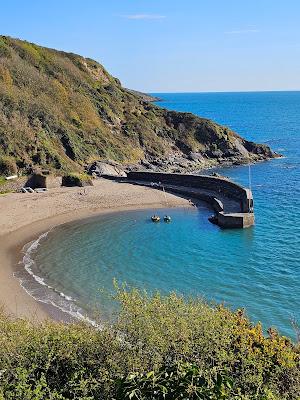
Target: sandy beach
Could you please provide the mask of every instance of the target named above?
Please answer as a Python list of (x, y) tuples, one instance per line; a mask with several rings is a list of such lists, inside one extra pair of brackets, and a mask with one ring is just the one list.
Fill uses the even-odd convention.
[(9, 313), (19, 317), (25, 317), (39, 321), (53, 316), (49, 309), (29, 296), (21, 286), (19, 282), (13, 275), (17, 265), (22, 259), (22, 249), (26, 243), (33, 241), (41, 234), (58, 225), (80, 219), (107, 212), (147, 208), (189, 206), (188, 200), (151, 188), (115, 182), (102, 179), (94, 180), (94, 186), (83, 188), (62, 188), (52, 189), (44, 193), (35, 193), (31, 194), (15, 193), (0, 196), (0, 304)]

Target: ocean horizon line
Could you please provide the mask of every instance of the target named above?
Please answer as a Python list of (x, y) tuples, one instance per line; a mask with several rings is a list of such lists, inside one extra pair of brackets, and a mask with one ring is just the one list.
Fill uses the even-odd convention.
[(238, 94), (251, 93), (299, 93), (300, 89), (296, 89), (294, 90), (263, 90), (233, 91), (168, 91), (150, 91), (152, 92), (145, 91), (141, 91), (143, 92), (150, 95), (165, 94), (224, 94), (228, 93), (232, 94), (234, 93)]

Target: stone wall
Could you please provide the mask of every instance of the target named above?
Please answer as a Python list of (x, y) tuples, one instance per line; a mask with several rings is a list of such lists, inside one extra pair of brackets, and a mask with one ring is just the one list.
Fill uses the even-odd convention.
[(153, 182), (178, 186), (191, 187), (200, 189), (211, 190), (217, 194), (220, 193), (230, 198), (232, 198), (240, 202), (240, 212), (251, 212), (253, 207), (253, 199), (251, 191), (225, 178), (201, 175), (190, 175), (166, 173), (142, 172), (129, 172), (126, 177), (130, 180), (142, 181), (149, 182)]
[(229, 214), (225, 214), (224, 212), (218, 212), (217, 215), (218, 225), (223, 228), (246, 228), (251, 226), (254, 225), (255, 220), (254, 219), (254, 213)]
[(59, 187), (62, 185), (62, 177), (55, 176), (50, 174), (51, 175), (44, 175), (39, 173), (35, 173), (30, 176), (27, 181), (25, 186), (28, 186), (34, 188), (47, 188), (49, 189)]
[(45, 181), (46, 186), (45, 187), (49, 189), (56, 188), (62, 186), (62, 177), (60, 176), (49, 175), (47, 176), (46, 177), (46, 183)]

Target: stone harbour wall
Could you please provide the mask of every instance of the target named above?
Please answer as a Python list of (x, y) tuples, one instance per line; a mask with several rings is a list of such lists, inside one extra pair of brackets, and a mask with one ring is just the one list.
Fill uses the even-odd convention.
[[(191, 188), (198, 189), (193, 196), (210, 204), (215, 211), (218, 225), (223, 228), (245, 228), (254, 225), (253, 199), (251, 190), (243, 187), (233, 182), (226, 178), (201, 175), (191, 175), (167, 173), (145, 172), (128, 172), (126, 180), (141, 183), (154, 183), (164, 185), (172, 185), (172, 192), (184, 194), (191, 196)], [(225, 196), (236, 201), (237, 206), (235, 212), (226, 213), (220, 198)]]
[(201, 175), (196, 175), (165, 173), (141, 172), (129, 172), (126, 177), (130, 180), (145, 181), (166, 184), (203, 189), (212, 191), (217, 194), (219, 193), (240, 202), (241, 206), (240, 212), (250, 212), (253, 207), (253, 199), (251, 191), (225, 178)]

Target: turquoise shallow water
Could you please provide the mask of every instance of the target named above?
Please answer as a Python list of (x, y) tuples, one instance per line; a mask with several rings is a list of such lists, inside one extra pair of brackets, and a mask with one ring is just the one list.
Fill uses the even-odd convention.
[[(172, 224), (154, 224), (149, 221), (150, 210), (112, 214), (62, 226), (49, 233), (40, 243), (39, 247), (32, 246), (25, 259), (28, 270), (37, 277), (35, 281), (26, 273), (21, 274), (23, 285), (32, 295), (46, 302), (50, 302), (74, 314), (84, 314), (89, 310), (100, 309), (104, 317), (109, 317), (114, 308), (106, 293), (98, 290), (104, 288), (111, 290), (113, 279), (150, 290), (158, 289), (164, 292), (174, 290), (184, 294), (205, 296), (209, 300), (223, 302), (232, 307), (245, 307), (252, 321), (262, 321), (265, 328), (271, 325), (278, 327), (281, 333), (294, 337), (291, 319), (300, 320), (300, 164), (300, 92), (267, 93), (157, 94), (164, 100), (158, 105), (180, 111), (190, 111), (229, 126), (250, 140), (267, 143), (275, 150), (283, 154), (285, 158), (252, 166), (252, 185), (255, 201), (256, 226), (246, 230), (222, 230), (206, 221), (211, 212), (205, 206), (198, 209), (174, 209), (165, 211), (173, 216)], [(220, 172), (243, 184), (248, 185), (248, 167), (223, 168)]]

